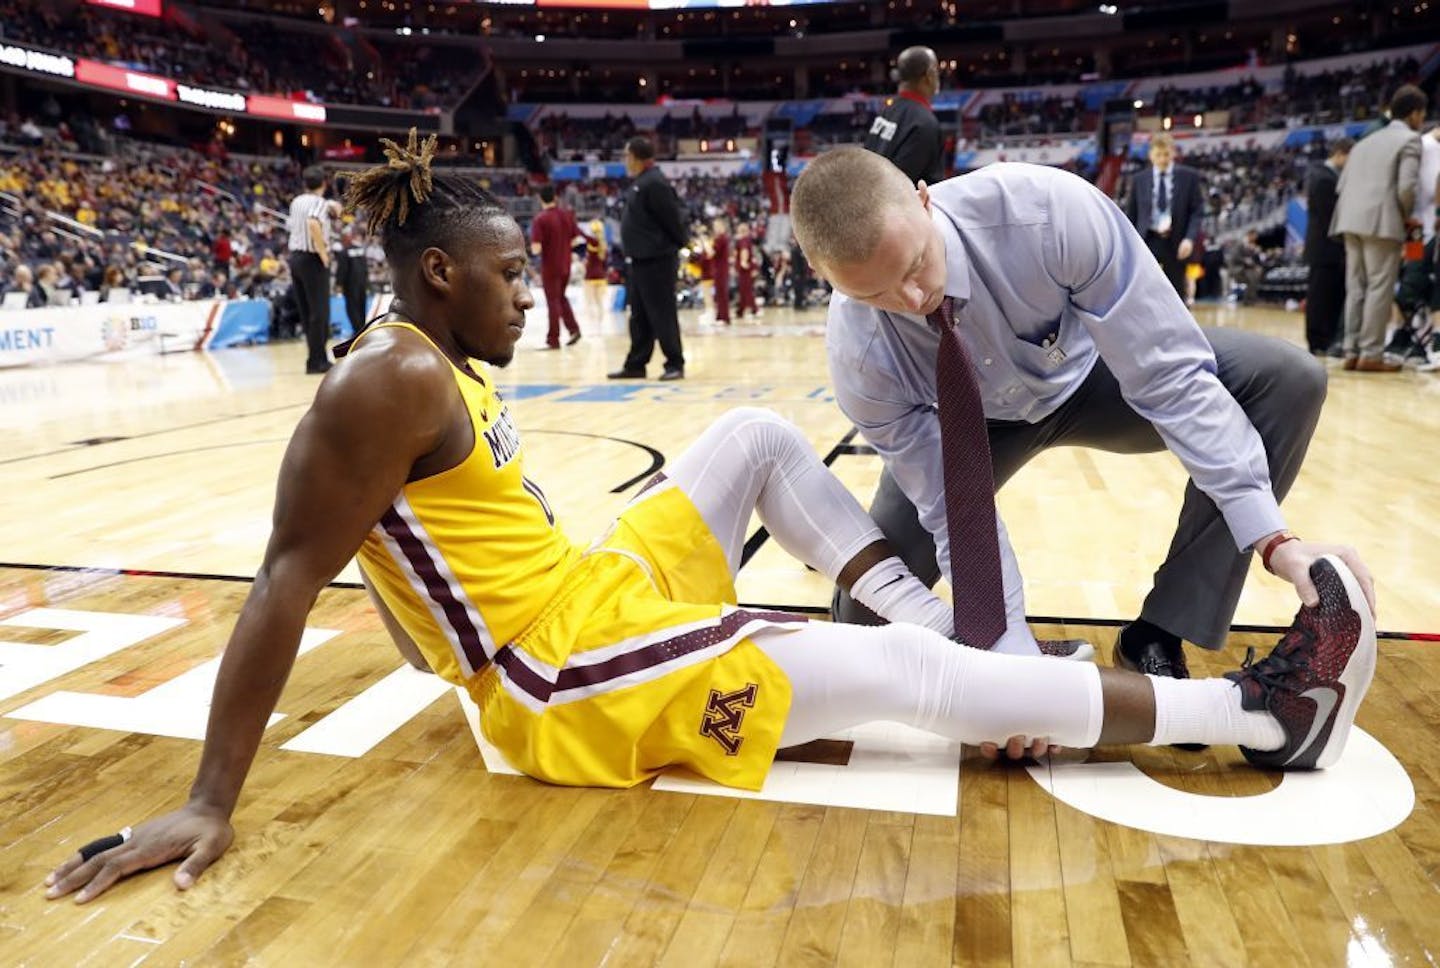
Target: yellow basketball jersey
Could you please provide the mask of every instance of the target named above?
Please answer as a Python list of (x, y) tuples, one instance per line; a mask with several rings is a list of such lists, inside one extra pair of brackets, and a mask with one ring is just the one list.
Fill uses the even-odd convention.
[(524, 478), (521, 440), (486, 368), (473, 375), (451, 365), (475, 429), (475, 446), (463, 462), (447, 471), (406, 485), (363, 544), (358, 557), (369, 580), (437, 674), (465, 688), (480, 708), (482, 731), (514, 767), (537, 779), (573, 785), (631, 786), (670, 766), (682, 766), (722, 783), (753, 790), (761, 787), (783, 730), (791, 699), (790, 682), (749, 636), (765, 629), (794, 627), (798, 617), (739, 609), (723, 549), (687, 495), (667, 481), (639, 495), (601, 538), (584, 551), (563, 536), (540, 489)]
[[(438, 674), (452, 682), (465, 683), (495, 658), (497, 650), (521, 633), (555, 596), (580, 553), (559, 527), (542, 490), (524, 477), (524, 454), (518, 431), (487, 367), (482, 364), (472, 374), (450, 364), (471, 420), (475, 439), (471, 452), (460, 464), (438, 474), (407, 484), (364, 542), (357, 557), (370, 582)], [(398, 326), (425, 335), (409, 323), (389, 322), (373, 327)]]

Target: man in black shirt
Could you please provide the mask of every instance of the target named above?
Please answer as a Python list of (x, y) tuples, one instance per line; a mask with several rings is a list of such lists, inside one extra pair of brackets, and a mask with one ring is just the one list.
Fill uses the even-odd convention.
[(943, 140), (938, 122), (930, 103), (940, 87), (938, 60), (933, 49), (916, 46), (902, 51), (891, 77), (899, 82), (898, 94), (889, 100), (871, 126), (863, 147), (887, 158), (914, 182), (923, 180), (932, 185), (945, 178)]
[(1350, 138), (1341, 138), (1333, 144), (1327, 161), (1313, 164), (1307, 174), (1306, 189), (1308, 220), (1303, 258), (1309, 269), (1305, 312), (1307, 342), (1312, 353), (1318, 356), (1327, 354), (1340, 335), (1345, 293), (1345, 252), (1343, 241), (1330, 238), (1328, 233), (1336, 202), (1338, 180), (1353, 143)]
[(348, 320), (354, 335), (358, 335), (365, 327), (369, 280), (369, 270), (366, 252), (366, 239), (358, 222), (344, 228), (341, 237), (341, 246), (338, 250), (336, 278), (341, 290)]
[(621, 239), (627, 265), (631, 345), (622, 369), (607, 374), (610, 379), (643, 379), (657, 339), (666, 360), (660, 380), (675, 380), (684, 378), (684, 360), (679, 329), (675, 289), (678, 270), (678, 251), (690, 241), (679, 198), (655, 163), (653, 144), (644, 137), (630, 138), (625, 151), (625, 167), (633, 181), (626, 194), (626, 203), (621, 223)]

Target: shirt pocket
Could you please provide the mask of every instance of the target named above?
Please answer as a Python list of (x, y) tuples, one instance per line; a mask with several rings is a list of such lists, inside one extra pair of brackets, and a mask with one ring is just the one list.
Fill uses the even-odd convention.
[(1019, 371), (1025, 374), (1042, 378), (1047, 377), (1064, 367), (1074, 350), (1075, 338), (1080, 323), (1065, 313), (1058, 318), (1052, 321), (1027, 326), (1024, 333), (1016, 332), (1012, 326), (1009, 335), (1009, 344), (1006, 348)]

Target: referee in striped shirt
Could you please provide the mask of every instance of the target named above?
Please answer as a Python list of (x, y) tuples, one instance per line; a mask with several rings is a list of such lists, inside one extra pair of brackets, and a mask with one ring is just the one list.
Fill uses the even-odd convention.
[(334, 210), (334, 203), (325, 199), (327, 181), (324, 169), (319, 165), (306, 168), (302, 176), (306, 191), (291, 201), (287, 224), (289, 235), (289, 268), (308, 346), (306, 374), (323, 374), (331, 368), (326, 346), (330, 328), (330, 220)]

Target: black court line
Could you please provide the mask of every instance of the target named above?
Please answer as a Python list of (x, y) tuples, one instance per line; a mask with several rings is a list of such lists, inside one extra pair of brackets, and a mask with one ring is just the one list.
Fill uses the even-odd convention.
[[(288, 438), (265, 438), (256, 440), (235, 442), (157, 453), (83, 468), (50, 476), (49, 480), (54, 480), (129, 464), (180, 455), (227, 448), (279, 442)], [(637, 447), (651, 456), (651, 464), (646, 470), (611, 489), (611, 493), (621, 493), (640, 481), (647, 479), (664, 466), (666, 459), (661, 451), (640, 442), (610, 436), (570, 431), (538, 430), (527, 430), (525, 434), (547, 434), (573, 436), (612, 441)]]
[[(1128, 624), (1129, 619), (1089, 618), (1054, 616), (1038, 616), (1026, 615), (1026, 621), (1031, 624), (1073, 625), (1091, 627), (1118, 627)], [(824, 465), (829, 468), (839, 456), (872, 456), (877, 453), (869, 445), (853, 443), (859, 429), (852, 427), (823, 459)], [(742, 569), (769, 539), (769, 532), (761, 526), (746, 540), (740, 566)], [(1387, 640), (1440, 642), (1440, 633), (1415, 633), (1377, 630), (1377, 638)], [(1251, 633), (1271, 635), (1283, 635), (1289, 627), (1245, 624), (1231, 626), (1230, 631), (1234, 633)], [(746, 603), (746, 607), (761, 608), (772, 608), (776, 610), (829, 615), (829, 609), (815, 606), (768, 606)]]
[(663, 453), (654, 447), (632, 440), (605, 435), (571, 431), (545, 430), (532, 430), (524, 430), (521, 435), (541, 434), (562, 435), (612, 441), (636, 447), (645, 451), (651, 456), (651, 464), (648, 469), (612, 488), (609, 493), (621, 493), (652, 476), (664, 466), (666, 459)]
[[(147, 569), (120, 568), (30, 563), (0, 562), (0, 568), (11, 568), (19, 570), (47, 571), (93, 575), (99, 577), (152, 577), (170, 579), (208, 581), (253, 584), (254, 576), (241, 575)], [(327, 587), (360, 589), (364, 586), (359, 582), (333, 581)]]
[[(145, 569), (111, 568), (0, 561), (0, 569), (8, 569), (88, 574), (99, 576), (147, 577), (251, 584), (255, 579), (251, 576)], [(1129, 623), (1130, 619), (1112, 618), (1047, 616), (1027, 616), (1026, 621), (1032, 624), (1052, 624), (1118, 628)], [(829, 615), (829, 609), (823, 606), (750, 602), (741, 602), (740, 607), (815, 615)], [(1377, 638), (1386, 640), (1440, 643), (1440, 633), (1377, 631)], [(1230, 632), (1281, 635), (1288, 631), (1288, 627), (1244, 624), (1231, 626)], [(326, 587), (348, 589), (362, 589), (363, 585), (357, 582), (335, 581)]]
[(266, 438), (256, 440), (242, 441), (177, 450), (148, 455), (79, 469), (51, 476), (47, 479), (55, 480), (124, 465), (186, 454), (247, 446), (284, 442), (289, 438)]
[[(92, 574), (106, 576), (150, 577), (228, 582), (253, 583), (253, 577), (249, 576), (209, 573), (46, 564), (10, 562), (0, 562), (0, 568)], [(621, 493), (640, 481), (647, 479), (663, 467), (667, 459), (661, 451), (642, 443), (622, 438), (573, 431), (531, 430), (526, 434), (535, 433), (574, 436), (614, 441), (640, 448), (651, 456), (651, 464), (646, 470), (611, 489), (611, 493)], [(159, 457), (261, 443), (274, 442), (281, 439), (275, 439), (233, 443), (172, 452), (105, 464), (53, 476), (52, 479)], [(826, 610), (808, 605), (773, 609), (787, 611), (823, 614)], [(327, 587), (354, 589), (364, 588), (360, 582), (333, 581)], [(760, 605), (746, 605), (753, 608), (767, 608)], [(275, 412), (271, 410), (256, 413)]]
[(116, 442), (141, 439), (255, 416), (273, 413), (308, 405), (310, 400), (266, 409), (205, 420), (177, 426), (120, 437), (97, 444), (89, 444), (82, 442), (59, 449), (0, 460), (0, 465), (8, 464), (71, 453), (75, 451)]
[[(92, 574), (102, 576), (147, 577), (239, 583), (254, 583), (252, 576), (147, 569), (109, 568), (0, 561), (0, 568), (23, 570)], [(1129, 623), (1130, 619), (1026, 615), (1027, 622), (1033, 624), (1073, 625), (1091, 627), (1120, 627)], [(740, 607), (763, 610), (815, 615), (829, 615), (829, 609), (823, 606), (750, 602), (741, 602)], [(1393, 631), (1377, 631), (1377, 638), (1386, 640), (1440, 642), (1440, 633), (1417, 633)], [(1232, 626), (1230, 632), (1283, 635), (1289, 627), (1246, 624)], [(327, 587), (360, 590), (364, 586), (357, 582), (333, 581)]]

